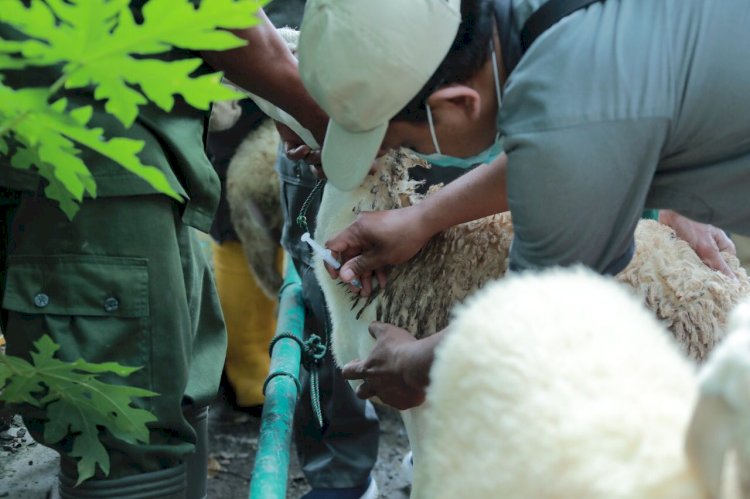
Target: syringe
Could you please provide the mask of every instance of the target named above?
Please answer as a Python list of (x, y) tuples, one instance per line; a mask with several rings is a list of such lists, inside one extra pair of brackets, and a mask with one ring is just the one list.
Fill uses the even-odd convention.
[[(312, 248), (314, 252), (320, 255), (326, 263), (336, 270), (340, 269), (341, 263), (333, 257), (331, 250), (323, 247), (312, 238), (308, 232), (306, 232), (302, 235), (301, 240), (306, 243)], [(354, 286), (361, 289), (362, 287), (361, 282), (357, 279), (353, 279), (350, 283)]]

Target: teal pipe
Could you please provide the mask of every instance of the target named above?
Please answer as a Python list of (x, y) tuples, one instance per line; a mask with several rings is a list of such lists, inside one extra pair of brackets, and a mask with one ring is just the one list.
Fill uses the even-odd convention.
[[(260, 435), (250, 485), (250, 499), (285, 499), (290, 459), (293, 417), (300, 386), (299, 377), (301, 358), (300, 343), (290, 338), (282, 338), (275, 342), (273, 349), (270, 369), (265, 388), (265, 399), (261, 422)], [(303, 342), (304, 318), (304, 306), (300, 278), (290, 259), (287, 255), (285, 280), (280, 290), (277, 326), (275, 334), (290, 333)]]

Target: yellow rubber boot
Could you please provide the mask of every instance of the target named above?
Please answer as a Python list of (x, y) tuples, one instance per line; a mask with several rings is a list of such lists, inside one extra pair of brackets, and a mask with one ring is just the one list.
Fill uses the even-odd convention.
[[(228, 241), (221, 244), (213, 244), (213, 257), (216, 283), (228, 333), (228, 343), (225, 370), (227, 377), (235, 392), (237, 405), (247, 407), (263, 404), (262, 387), (270, 366), (268, 347), (275, 331), (276, 321), (276, 303), (268, 298), (256, 283), (239, 242)], [(279, 261), (283, 257), (280, 250)]]

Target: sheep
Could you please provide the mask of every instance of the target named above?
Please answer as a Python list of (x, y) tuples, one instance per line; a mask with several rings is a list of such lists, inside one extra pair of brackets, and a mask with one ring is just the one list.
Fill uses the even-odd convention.
[[(503, 213), (454, 227), (437, 236), (412, 260), (391, 270), (387, 288), (368, 300), (355, 303), (355, 314), (346, 291), (330, 281), (319, 259), (316, 271), (329, 304), (333, 324), (334, 352), (342, 363), (365, 356), (372, 346), (368, 333), (355, 341), (350, 337), (337, 346), (336, 331), (366, 330), (366, 319), (380, 320), (404, 327), (420, 338), (447, 326), (451, 306), (483, 286), (485, 282), (502, 277), (507, 269), (507, 258), (512, 235), (512, 221), (509, 213)], [(739, 277), (734, 280), (705, 266), (686, 242), (676, 237), (670, 228), (654, 221), (642, 220), (636, 230), (636, 253), (630, 264), (617, 276), (618, 280), (631, 286), (669, 327), (686, 352), (699, 362), (719, 339), (729, 308), (750, 292), (750, 280), (735, 256), (723, 254), (724, 259)], [(379, 159), (377, 172), (367, 177), (361, 187), (349, 192), (343, 192), (330, 185), (326, 186), (317, 221), (316, 240), (322, 242), (351, 223), (360, 211), (398, 208), (419, 202), (424, 196), (417, 192), (419, 185), (408, 177), (408, 169), (415, 167), (429, 168), (428, 164), (402, 148)]]
[(740, 298), (750, 293), (750, 279), (737, 258), (727, 253), (721, 255), (738, 278), (735, 282), (723, 274), (711, 270), (701, 261), (687, 243), (676, 236), (671, 228), (651, 220), (642, 220), (636, 230), (636, 252), (628, 267), (617, 275), (618, 280), (631, 286), (643, 299), (648, 308), (654, 311), (657, 317), (664, 322), (687, 354), (698, 361), (702, 361), (720, 339), (727, 320), (727, 314)]
[[(728, 392), (726, 399), (735, 404), (724, 418), (706, 417), (691, 425), (691, 413), (699, 394), (694, 364), (680, 352), (673, 338), (636, 297), (614, 281), (579, 267), (518, 275), (492, 283), (457, 308), (448, 335), (438, 349), (431, 373), (422, 427), (423, 453), (420, 462), (415, 459), (414, 480), (421, 485), (416, 498), (519, 498), (656, 499), (739, 498), (738, 465), (732, 453), (724, 471), (720, 468), (731, 445), (746, 458), (750, 455), (750, 310), (746, 309), (744, 323), (714, 354), (702, 370), (701, 403), (710, 395)], [(695, 441), (715, 443), (703, 457)]]
[[(315, 262), (315, 272), (325, 296), (332, 322), (332, 350), (337, 363), (342, 366), (354, 359), (366, 359), (374, 343), (367, 330), (369, 323), (376, 319), (409, 329), (418, 339), (447, 327), (451, 307), (491, 281), (502, 277), (507, 269), (507, 258), (512, 235), (512, 223), (509, 213), (504, 213), (452, 228), (433, 238), (423, 250), (408, 262), (391, 270), (388, 286), (368, 299), (352, 299), (344, 287), (330, 279), (319, 256)], [(729, 306), (750, 289), (746, 273), (730, 255), (723, 255), (739, 277), (737, 282), (705, 267), (685, 243), (677, 239), (671, 230), (656, 223), (642, 221), (635, 237), (647, 243), (638, 245), (638, 252), (630, 265), (621, 275), (620, 280), (633, 286), (663, 316), (681, 338), (683, 349), (697, 360), (701, 359), (720, 337), (720, 331), (715, 328), (724, 321)], [(366, 178), (361, 187), (349, 192), (340, 191), (330, 184), (326, 186), (317, 219), (316, 240), (322, 242), (351, 223), (360, 211), (399, 208), (419, 202), (423, 197), (418, 191), (419, 183), (409, 179), (408, 169), (415, 167), (429, 168), (429, 165), (406, 150), (393, 151), (379, 159), (376, 172)], [(424, 408), (418, 407), (402, 413), (416, 464), (422, 455), (420, 434), (423, 428)], [(689, 269), (706, 288), (701, 292), (686, 293), (681, 289), (680, 278), (692, 281), (692, 276), (685, 276), (685, 269)], [(649, 258), (648, 247), (657, 243), (665, 255)], [(413, 491), (419, 491), (416, 479)], [(713, 314), (708, 319), (702, 316), (707, 313)], [(714, 302), (704, 306), (702, 301)]]
[(227, 173), (227, 196), (232, 224), (241, 242), (247, 260), (257, 283), (270, 298), (276, 299), (283, 280), (277, 261), (279, 246), (284, 219), (280, 202), (280, 185), (278, 176), (274, 170), (280, 139), (272, 120), (266, 119), (243, 140), (230, 162)]

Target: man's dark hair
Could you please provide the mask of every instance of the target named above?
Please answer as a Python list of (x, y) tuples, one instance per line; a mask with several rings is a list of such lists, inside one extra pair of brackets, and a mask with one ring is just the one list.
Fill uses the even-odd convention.
[(401, 121), (426, 121), (425, 103), (429, 96), (438, 89), (449, 84), (466, 82), (479, 71), (486, 62), (489, 55), (489, 44), (493, 34), (493, 27), (495, 23), (493, 0), (461, 0), (461, 12), (462, 20), (454, 41), (448, 53), (436, 71), (420, 91), (393, 119)]

